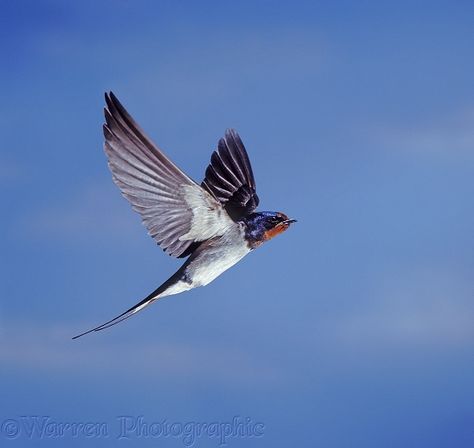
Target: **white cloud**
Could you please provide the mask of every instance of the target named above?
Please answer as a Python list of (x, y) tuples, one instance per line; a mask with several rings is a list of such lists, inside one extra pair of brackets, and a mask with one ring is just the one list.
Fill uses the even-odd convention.
[(0, 326), (0, 364), (8, 365), (8, 368), (28, 371), (39, 370), (54, 374), (105, 376), (112, 374), (121, 377), (134, 376), (138, 381), (137, 374), (147, 380), (151, 378), (171, 381), (193, 379), (200, 381), (210, 380), (215, 381), (232, 382), (235, 386), (253, 384), (268, 385), (279, 381), (279, 371), (257, 354), (241, 348), (219, 346), (217, 342), (213, 345), (192, 342), (137, 340), (127, 342), (117, 339), (104, 341), (98, 334), (92, 334), (77, 340), (70, 339), (73, 332), (72, 326), (43, 326), (25, 321), (4, 323)]
[(386, 147), (398, 151), (405, 151), (416, 154), (431, 156), (463, 162), (467, 159), (471, 160), (474, 159), (474, 128), (472, 124), (474, 120), (474, 109), (469, 109), (463, 111), (456, 116), (448, 117), (443, 121), (439, 120), (429, 125), (414, 125), (401, 128), (396, 128), (388, 126), (381, 126), (373, 130), (372, 134), (378, 144), (382, 144)]
[[(194, 117), (195, 110), (233, 108), (233, 101), (240, 99), (242, 91), (257, 88), (255, 83), (264, 86), (271, 80), (288, 83), (306, 80), (320, 70), (326, 57), (327, 45), (314, 31), (291, 27), (284, 27), (275, 34), (274, 30), (261, 27), (257, 31), (247, 30), (238, 34), (228, 32), (227, 27), (217, 26), (207, 30), (204, 34), (195, 23), (186, 23), (187, 35), (197, 37), (192, 39), (175, 40), (171, 46), (160, 34), (144, 27), (123, 39), (115, 35), (112, 41), (102, 34), (99, 40), (96, 35), (85, 36), (69, 29), (62, 30), (60, 39), (57, 30), (36, 39), (34, 45), (39, 55), (49, 58), (74, 56), (73, 64), (85, 60), (102, 68), (100, 72), (108, 73), (106, 80), (108, 86), (128, 93), (128, 98), (135, 98), (134, 107), (143, 116), (159, 117), (161, 122), (172, 115), (171, 123), (180, 123), (181, 132), (188, 132), (182, 123), (191, 126), (186, 116)], [(167, 104), (165, 112), (156, 105)], [(265, 64), (255, 63), (265, 59)], [(109, 72), (111, 66), (115, 69)]]
[(474, 345), (474, 305), (472, 301), (472, 283), (458, 275), (440, 270), (417, 269), (410, 273), (398, 273), (384, 279), (385, 284), (377, 287), (372, 295), (376, 299), (361, 310), (350, 315), (340, 316), (328, 322), (325, 331), (330, 341), (341, 348), (357, 347), (361, 350), (402, 349), (408, 352), (413, 349), (417, 351), (420, 347), (446, 353), (451, 349), (468, 347)]
[(113, 243), (120, 241), (122, 245), (133, 240), (134, 232), (142, 232), (146, 235), (146, 228), (140, 229), (141, 223), (139, 216), (134, 213), (110, 180), (110, 184), (95, 184), (87, 186), (77, 193), (55, 204), (48, 203), (24, 216), (17, 228), (18, 232), (31, 238), (41, 238), (59, 240), (73, 244), (95, 243), (98, 241), (105, 242), (109, 241)]

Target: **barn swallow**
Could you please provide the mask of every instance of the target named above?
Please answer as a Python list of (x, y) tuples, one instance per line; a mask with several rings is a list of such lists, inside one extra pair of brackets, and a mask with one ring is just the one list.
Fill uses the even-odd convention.
[(227, 130), (224, 137), (219, 140), (217, 149), (213, 153), (201, 185), (197, 184), (170, 160), (147, 136), (111, 91), (105, 94), (106, 105), (104, 109), (105, 119), (103, 130), (105, 139), (104, 148), (114, 181), (135, 211), (139, 213), (149, 234), (168, 255), (187, 259), (177, 272), (143, 300), (113, 319), (73, 338), (108, 328), (132, 316), (160, 298), (184, 292), (196, 287), (207, 285), (257, 247), (288, 229), (295, 220), (280, 212), (255, 212), (259, 202), (252, 168), (245, 148), (237, 132), (232, 129)]

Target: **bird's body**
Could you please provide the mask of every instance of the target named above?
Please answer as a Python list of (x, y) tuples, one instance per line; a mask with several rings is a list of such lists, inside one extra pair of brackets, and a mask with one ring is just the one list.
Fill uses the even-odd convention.
[(244, 229), (239, 226), (232, 226), (224, 235), (207, 241), (196, 250), (190, 258), (190, 262), (186, 269), (186, 273), (191, 281), (193, 286), (192, 287), (204, 286), (208, 284), (239, 261), (250, 252), (250, 248), (245, 240)]
[(106, 94), (107, 107), (105, 111), (106, 123), (104, 127), (105, 149), (114, 180), (133, 207), (140, 215), (150, 234), (168, 254), (178, 257), (188, 257), (184, 264), (163, 284), (143, 300), (115, 318), (74, 338), (110, 327), (136, 313), (158, 299), (208, 284), (261, 244), (286, 230), (293, 221), (280, 212), (254, 212), (259, 201), (248, 155), (238, 134), (229, 129), (213, 154), (201, 186), (194, 182), (164, 155), (143, 132), (113, 94)]
[(245, 239), (243, 227), (236, 225), (231, 227), (221, 236), (208, 240), (198, 247), (182, 266), (179, 279), (162, 293), (160, 297), (179, 293), (196, 287), (205, 286), (211, 282), (225, 271), (234, 265), (250, 252), (250, 248)]

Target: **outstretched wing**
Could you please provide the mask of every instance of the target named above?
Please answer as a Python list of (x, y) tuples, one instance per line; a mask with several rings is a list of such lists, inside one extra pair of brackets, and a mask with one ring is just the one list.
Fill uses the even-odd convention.
[(107, 106), (104, 110), (106, 122), (103, 127), (105, 139), (104, 147), (113, 176), (114, 181), (120, 189), (123, 195), (140, 215), (149, 233), (168, 254), (175, 256), (183, 255), (192, 243), (203, 241), (214, 236), (223, 234), (228, 225), (233, 223), (219, 202), (184, 173), (149, 139), (121, 104), (112, 92), (105, 95)]
[(228, 129), (225, 134), (225, 137), (219, 140), (217, 150), (213, 152), (209, 166), (206, 170), (205, 177), (201, 185), (205, 189), (219, 200), (223, 205), (225, 209), (232, 219), (237, 220), (244, 216), (253, 212), (258, 205), (259, 199), (256, 193), (256, 187), (254, 177), (248, 155), (244, 146), (239, 136), (236, 131), (232, 129)]

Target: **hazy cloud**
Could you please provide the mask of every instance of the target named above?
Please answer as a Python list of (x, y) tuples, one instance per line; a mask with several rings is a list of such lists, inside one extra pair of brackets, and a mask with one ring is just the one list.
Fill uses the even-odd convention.
[(358, 311), (332, 319), (325, 325), (326, 332), (341, 347), (359, 347), (363, 352), (367, 349), (394, 348), (404, 349), (408, 351), (422, 347), (433, 349), (441, 353), (447, 353), (452, 349), (472, 346), (474, 342), (474, 305), (472, 301), (472, 286), (468, 280), (457, 274), (441, 269), (418, 268), (410, 272), (395, 272), (383, 278), (384, 284), (379, 284), (371, 295), (375, 298)]
[(232, 381), (235, 385), (254, 384), (270, 385), (280, 380), (280, 373), (273, 366), (256, 354), (239, 348), (189, 342), (165, 341), (161, 342), (146, 340), (124, 342), (118, 339), (105, 342), (95, 335), (89, 335), (89, 339), (71, 340), (71, 326), (44, 326), (25, 321), (3, 323), (0, 328), (0, 363), (12, 369), (26, 370), (39, 369), (53, 374), (74, 373), (106, 376), (113, 372), (122, 376), (137, 375), (137, 365), (143, 377), (166, 380), (195, 378), (200, 381), (210, 378), (222, 378), (222, 381)]
[(373, 129), (373, 135), (376, 143), (383, 144), (385, 147), (399, 151), (405, 151), (416, 154), (441, 158), (461, 162), (474, 159), (474, 128), (472, 124), (474, 120), (474, 108), (462, 111), (455, 116), (448, 116), (443, 120), (439, 120), (430, 124), (413, 124), (410, 126), (396, 128), (391, 126), (383, 126)]
[(103, 242), (115, 242), (119, 241), (124, 244), (133, 240), (133, 231), (138, 229), (146, 233), (146, 229), (140, 229), (140, 221), (117, 191), (111, 181), (110, 184), (94, 184), (84, 187), (81, 191), (56, 203), (47, 203), (33, 211), (28, 211), (21, 221), (18, 230), (24, 235), (35, 238), (41, 238), (59, 240), (63, 243), (77, 244), (94, 243), (99, 240)]

